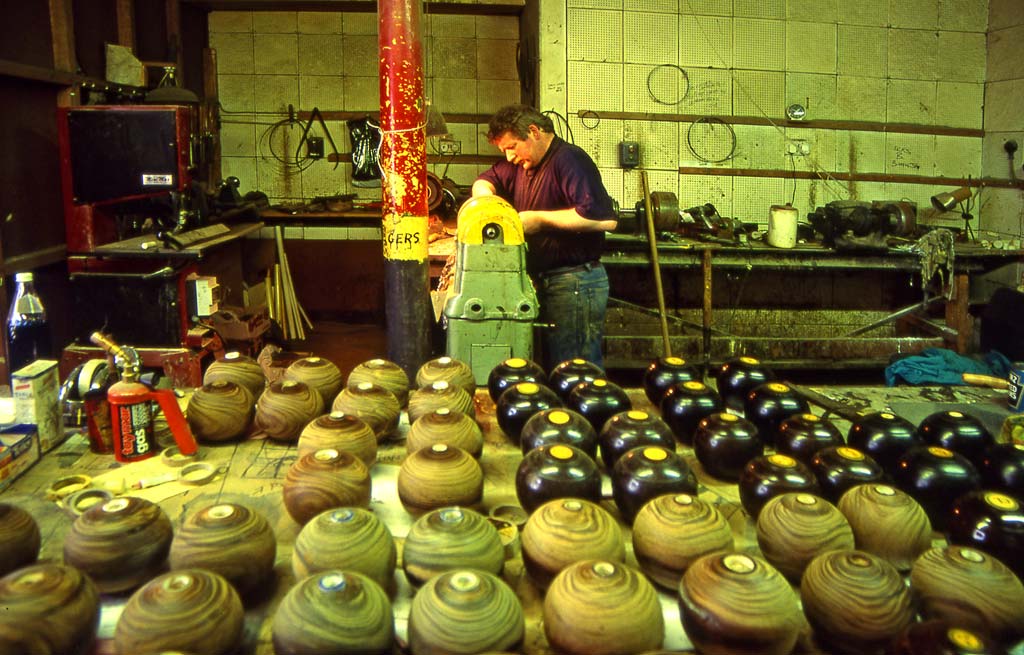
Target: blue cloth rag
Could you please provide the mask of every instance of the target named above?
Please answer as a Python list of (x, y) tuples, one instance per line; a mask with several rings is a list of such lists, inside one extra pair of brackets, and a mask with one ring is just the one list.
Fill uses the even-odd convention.
[(962, 385), (962, 373), (970, 373), (988, 375), (1000, 378), (1007, 378), (1012, 363), (1003, 355), (997, 351), (991, 351), (979, 359), (961, 355), (947, 349), (929, 348), (916, 355), (903, 358), (886, 367), (885, 372), (886, 384), (891, 387), (901, 383), (907, 383), (916, 385), (927, 384)]

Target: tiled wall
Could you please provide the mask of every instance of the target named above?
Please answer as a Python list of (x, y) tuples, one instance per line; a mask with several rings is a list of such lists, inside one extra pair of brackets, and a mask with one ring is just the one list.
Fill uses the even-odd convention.
[[(703, 159), (717, 159), (729, 153), (732, 137), (726, 128), (704, 124), (599, 119), (601, 112), (636, 112), (767, 117), (780, 122), (789, 103), (804, 104), (810, 119), (904, 123), (982, 129), (989, 0), (546, 0), (541, 3), (541, 106), (566, 112), (577, 142), (595, 157), (611, 192), (626, 207), (641, 199), (639, 174), (618, 168), (616, 144), (624, 139), (639, 141), (652, 189), (677, 191), (682, 207), (711, 202), (724, 214), (750, 221), (766, 222), (769, 205), (792, 200), (803, 213), (834, 199), (909, 199), (916, 202), (922, 219), (933, 220), (929, 197), (950, 186), (869, 182), (846, 183), (828, 179), (827, 171), (953, 177), (979, 176), (982, 171), (982, 138), (972, 137), (736, 125), (734, 157), (720, 164), (706, 164), (688, 147), (688, 138)], [(675, 174), (679, 166), (819, 171), (822, 179), (794, 180), (784, 176), (763, 178)], [(808, 157), (788, 157), (785, 144), (798, 139), (812, 147)], [(1000, 0), (1019, 15), (1020, 0)], [(582, 110), (597, 112), (582, 119), (575, 115)], [(933, 217), (943, 223), (951, 216)]]
[[(1019, 0), (991, 0), (988, 39), (988, 68), (985, 90), (985, 132), (983, 158), (983, 172), (986, 177), (1011, 179), (1010, 163), (1004, 144), (1008, 141), (1015, 140), (1019, 147), (1013, 158), (1013, 174), (1019, 179), (1024, 178), (1021, 162), (1024, 155), (1024, 69), (1020, 66), (1024, 60), (1024, 7)], [(987, 189), (982, 204), (982, 215), (988, 227), (1004, 235), (1012, 235), (1019, 239), (1024, 233), (1024, 192), (1014, 189)]]
[[(350, 163), (335, 165), (327, 161), (294, 161), (303, 126), (286, 124), (275, 129), (274, 124), (286, 118), (289, 104), (299, 110), (375, 112), (379, 107), (376, 12), (215, 11), (210, 14), (210, 43), (217, 53), (219, 95), (222, 108), (222, 174), (240, 178), (242, 191), (260, 189), (275, 202), (303, 202), (319, 196), (355, 193), (364, 198), (380, 198), (380, 190), (352, 186)], [(519, 28), (516, 16), (428, 15), (424, 16), (426, 93), (443, 113), (488, 113), (520, 96), (515, 60)], [(465, 154), (496, 153), (480, 134), (477, 124), (448, 124)], [(328, 129), (340, 153), (351, 152), (351, 141), (344, 121), (328, 121)], [(446, 174), (459, 183), (471, 184), (479, 166), (452, 164)], [(439, 175), (445, 172), (444, 164), (430, 166)], [(321, 134), (318, 126), (310, 134)], [(428, 148), (437, 147), (431, 138)]]

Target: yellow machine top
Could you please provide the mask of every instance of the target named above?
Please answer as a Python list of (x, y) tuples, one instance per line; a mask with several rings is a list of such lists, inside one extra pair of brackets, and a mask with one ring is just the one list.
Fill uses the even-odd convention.
[(486, 241), (493, 241), (495, 235), (488, 234), (488, 226), (493, 225), (500, 227), (504, 245), (521, 245), (525, 242), (522, 222), (512, 205), (498, 196), (491, 195), (474, 197), (463, 204), (458, 213), (457, 239), (460, 244), (482, 244)]

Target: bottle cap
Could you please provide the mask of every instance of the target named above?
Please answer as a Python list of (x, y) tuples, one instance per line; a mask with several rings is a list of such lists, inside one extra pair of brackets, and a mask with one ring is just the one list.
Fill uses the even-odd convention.
[(15, 282), (29, 282), (33, 281), (33, 273), (29, 272), (25, 272), (23, 273), (17, 273), (15, 276)]

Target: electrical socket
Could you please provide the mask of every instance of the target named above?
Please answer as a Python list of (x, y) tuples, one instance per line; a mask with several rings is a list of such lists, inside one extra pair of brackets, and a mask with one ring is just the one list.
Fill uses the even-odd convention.
[(789, 139), (785, 144), (785, 155), (802, 156), (810, 155), (811, 150), (810, 143), (801, 139)]
[(440, 139), (438, 145), (439, 152), (443, 155), (457, 155), (461, 153), (461, 142), (457, 140), (448, 138), (450, 139)]

